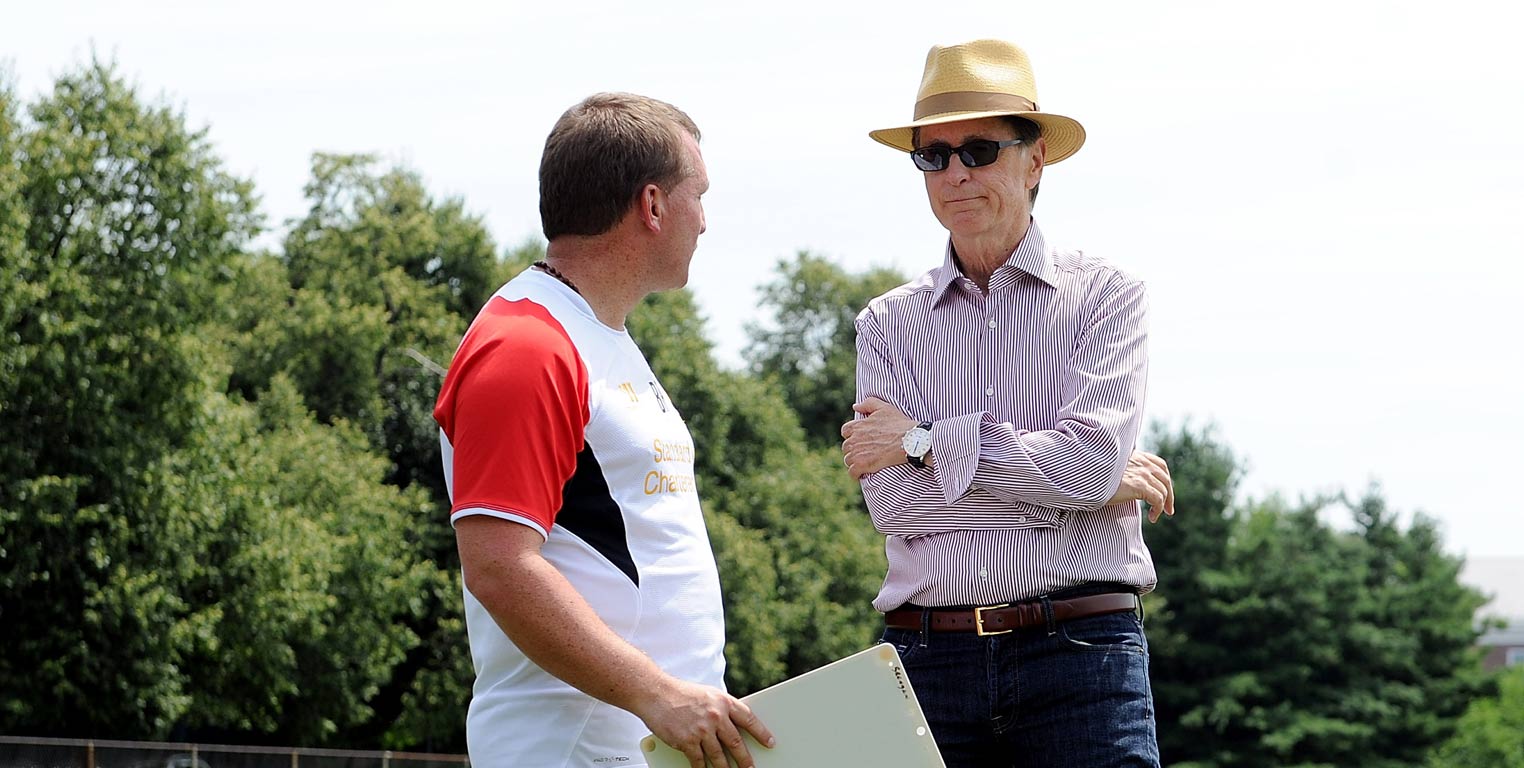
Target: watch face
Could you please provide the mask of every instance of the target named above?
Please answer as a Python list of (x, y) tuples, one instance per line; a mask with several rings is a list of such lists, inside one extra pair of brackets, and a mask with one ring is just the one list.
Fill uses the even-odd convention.
[(931, 433), (927, 430), (917, 427), (908, 431), (902, 439), (902, 447), (907, 455), (919, 457), (924, 456), (929, 450), (931, 446)]

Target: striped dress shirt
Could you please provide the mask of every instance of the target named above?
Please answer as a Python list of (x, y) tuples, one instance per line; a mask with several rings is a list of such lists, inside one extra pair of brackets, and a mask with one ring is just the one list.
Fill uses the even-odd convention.
[(1048, 246), (1034, 220), (1013, 255), (992, 274), (987, 294), (960, 272), (950, 243), (942, 266), (873, 300), (857, 317), (857, 400), (878, 396), (918, 421), (931, 421), (933, 468), (898, 464), (864, 476), (861, 486), (876, 528), (887, 536), (888, 575), (873, 605), (882, 612), (910, 602), (921, 606), (988, 605), (1020, 600), (1087, 582), (1118, 582), (1146, 593), (1157, 580), (1143, 537), (1139, 504), (1104, 505), (1117, 489), (1140, 430), (1146, 383), (1146, 297), (1143, 283), (1099, 258)]

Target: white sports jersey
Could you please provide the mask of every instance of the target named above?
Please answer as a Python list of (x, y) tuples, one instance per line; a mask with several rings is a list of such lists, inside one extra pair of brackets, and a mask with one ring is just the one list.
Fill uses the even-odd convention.
[[(444, 471), (452, 502), (452, 522), (468, 515), (489, 515), (529, 526), (547, 536), (542, 552), (616, 633), (649, 655), (666, 672), (685, 680), (723, 688), (723, 619), (718, 576), (695, 488), (693, 443), (685, 424), (629, 335), (603, 325), (581, 297), (554, 278), (530, 268), (502, 287), (474, 320), (452, 362), (434, 412), (441, 429)], [(525, 766), (626, 767), (645, 764), (637, 742), (649, 731), (634, 715), (581, 693), (530, 662), (467, 589), (464, 604), (476, 679), (466, 726), (470, 761), (479, 768), (520, 768)]]

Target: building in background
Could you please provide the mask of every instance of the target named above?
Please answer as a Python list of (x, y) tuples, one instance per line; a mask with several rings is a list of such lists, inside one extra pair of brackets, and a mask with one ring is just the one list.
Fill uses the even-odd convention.
[(1478, 619), (1497, 619), (1506, 622), (1506, 627), (1488, 629), (1478, 641), (1486, 650), (1483, 662), (1486, 669), (1497, 669), (1505, 666), (1524, 665), (1524, 557), (1480, 557), (1468, 560), (1460, 576), (1461, 581), (1481, 589), (1493, 599), (1478, 612)]

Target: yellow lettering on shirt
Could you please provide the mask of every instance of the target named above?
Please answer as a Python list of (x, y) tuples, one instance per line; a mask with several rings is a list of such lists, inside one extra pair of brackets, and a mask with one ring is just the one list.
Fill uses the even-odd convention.
[(689, 493), (693, 492), (695, 488), (695, 480), (693, 475), (688, 473), (676, 473), (670, 474), (653, 470), (645, 476), (644, 491), (646, 495)]

